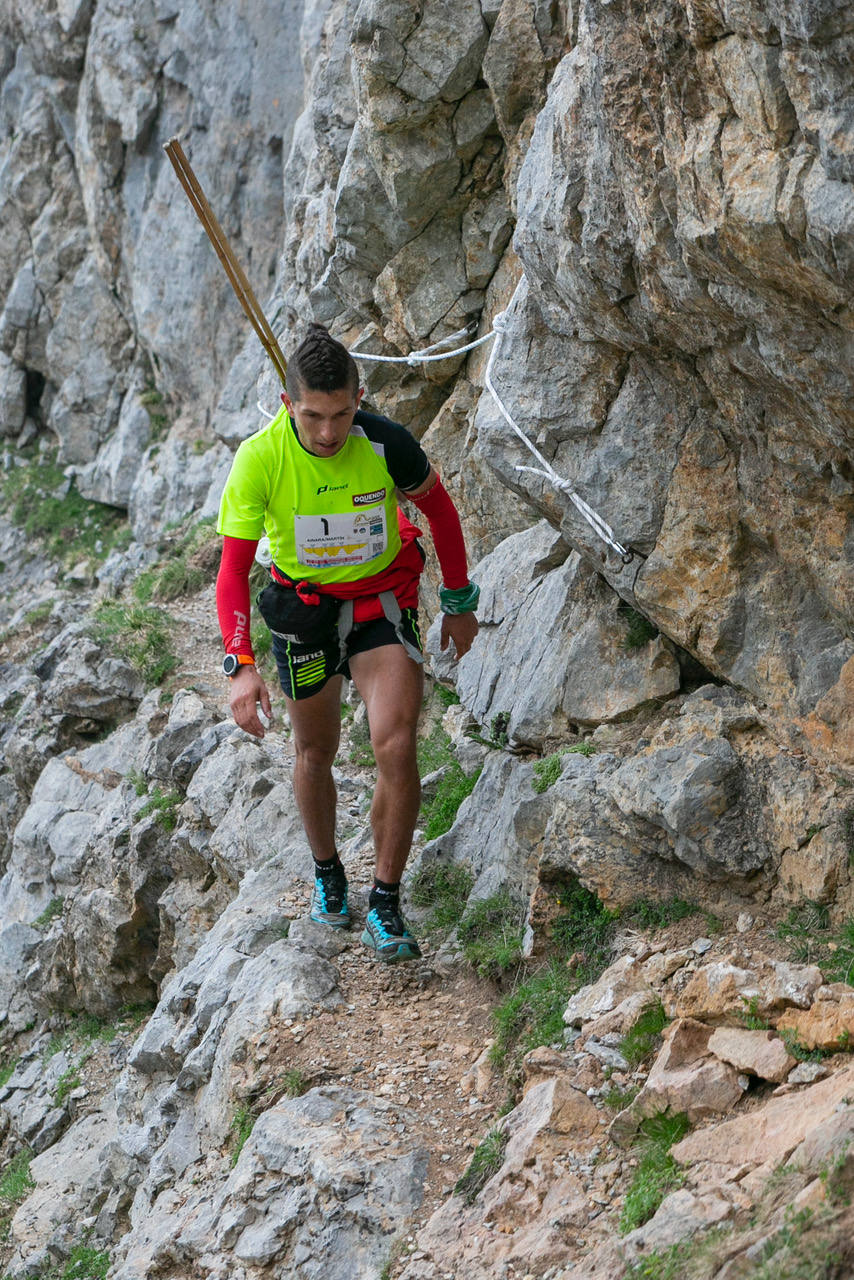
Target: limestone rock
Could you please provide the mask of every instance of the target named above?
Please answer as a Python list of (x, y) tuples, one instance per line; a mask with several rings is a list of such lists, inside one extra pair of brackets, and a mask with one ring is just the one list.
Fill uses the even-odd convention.
[(568, 1026), (580, 1026), (604, 1015), (615, 1013), (630, 998), (641, 995), (649, 999), (655, 999), (655, 995), (645, 978), (641, 964), (631, 956), (626, 955), (611, 964), (593, 984), (583, 987), (572, 996), (562, 1018)]
[(749, 1007), (763, 1017), (778, 1015), (789, 1007), (808, 1009), (821, 984), (821, 973), (815, 966), (789, 964), (757, 955), (742, 964), (737, 955), (701, 966), (674, 1001), (674, 1011), (678, 1017), (690, 1017), (718, 1024), (736, 1020)]
[(708, 1044), (709, 1051), (722, 1060), (731, 1064), (738, 1070), (774, 1082), (785, 1080), (796, 1060), (789, 1055), (782, 1040), (771, 1032), (728, 1027), (715, 1028)]
[(99, 1182), (101, 1151), (115, 1131), (116, 1120), (113, 1107), (92, 1112), (79, 1120), (45, 1151), (30, 1162), (30, 1171), (35, 1187), (14, 1215), (10, 1230), (10, 1242), (14, 1248), (10, 1269), (25, 1259), (28, 1266), (49, 1264), (49, 1248), (65, 1257), (78, 1245), (80, 1218), (88, 1216)]
[(684, 1113), (693, 1121), (728, 1112), (742, 1096), (743, 1089), (735, 1068), (708, 1054), (711, 1027), (689, 1018), (682, 1018), (671, 1024), (663, 1033), (664, 1044), (641, 1090), (628, 1108), (615, 1117), (610, 1129), (611, 1136), (619, 1143), (630, 1141), (645, 1118), (664, 1112)]
[(531, 765), (500, 752), (491, 752), (472, 793), (462, 804), (450, 831), (426, 844), (422, 853), (420, 866), (438, 859), (468, 864), (476, 878), (472, 899), (487, 897), (504, 885), (516, 897), (526, 897), (532, 886), (532, 877), (536, 864), (536, 846), (541, 836), (543, 821), (542, 798), (532, 794), (530, 789)]
[(787, 1009), (777, 1022), (778, 1031), (792, 1031), (800, 1043), (809, 1049), (833, 1050), (841, 1048), (848, 1049), (854, 1037), (854, 991), (840, 982), (820, 988), (812, 1005), (807, 1009)]
[[(618, 612), (619, 600), (573, 554), (562, 560), (566, 548), (544, 521), (532, 530), (512, 536), (472, 571), (481, 588), (480, 631), (471, 650), (460, 660), (455, 675), (460, 700), (482, 725), (488, 726), (498, 713), (510, 714), (507, 730), (511, 740), (535, 746), (566, 735), (573, 728), (621, 718), (650, 700), (676, 692), (680, 682), (678, 663), (669, 645), (655, 639), (637, 649), (626, 648), (624, 623)], [(427, 641), (437, 671), (447, 676), (454, 670), (448, 657), (442, 658), (438, 643), (438, 628), (434, 623)]]
[(635, 1257), (634, 1250), (642, 1258), (647, 1251), (664, 1250), (692, 1237), (697, 1233), (724, 1222), (734, 1214), (734, 1204), (718, 1190), (704, 1189), (700, 1195), (685, 1188), (679, 1188), (664, 1199), (652, 1217), (645, 1223), (624, 1237), (624, 1247)]
[(209, 1187), (190, 1188), (182, 1203), (171, 1203), (163, 1196), (143, 1228), (126, 1237), (115, 1271), (118, 1280), (128, 1280), (157, 1268), (175, 1269), (193, 1258), (223, 1277), (239, 1268), (273, 1267), (307, 1277), (319, 1252), (336, 1275), (354, 1277), (379, 1269), (387, 1258), (388, 1236), (408, 1221), (420, 1202), (427, 1165), (427, 1151), (412, 1147), (398, 1129), (406, 1114), (388, 1102), (331, 1086), (276, 1105), (259, 1117), (231, 1175), (211, 1193)]
[[(448, 1199), (432, 1216), (417, 1237), (417, 1247), (432, 1259), (438, 1275), (452, 1266), (464, 1269), (466, 1275), (478, 1280), (494, 1276), (502, 1265), (547, 1268), (567, 1258), (566, 1234), (586, 1221), (588, 1204), (580, 1177), (567, 1170), (555, 1179), (551, 1173), (555, 1162), (569, 1145), (574, 1152), (589, 1150), (599, 1129), (599, 1113), (584, 1093), (570, 1084), (564, 1072), (534, 1082), (513, 1112), (501, 1124), (508, 1136), (502, 1167), (492, 1176), (469, 1209), (461, 1206), (457, 1198)], [(417, 1280), (417, 1264), (409, 1264), (403, 1272), (404, 1280)], [(492, 1221), (498, 1229), (484, 1233), (484, 1222)]]
[(749, 1166), (758, 1167), (769, 1162), (778, 1163), (787, 1158), (809, 1134), (835, 1112), (840, 1101), (854, 1085), (854, 1068), (850, 1068), (789, 1095), (771, 1099), (760, 1109), (748, 1115), (729, 1119), (713, 1128), (697, 1130), (684, 1138), (671, 1149), (672, 1156), (682, 1165), (707, 1160), (731, 1170)]

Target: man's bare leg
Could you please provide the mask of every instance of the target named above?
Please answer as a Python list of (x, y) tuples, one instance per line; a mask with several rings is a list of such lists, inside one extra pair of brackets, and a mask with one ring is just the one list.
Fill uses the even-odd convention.
[(375, 845), (377, 879), (394, 885), (400, 881), (409, 854), (420, 802), (420, 782), (416, 757), (416, 735), (423, 690), (423, 670), (399, 644), (390, 644), (350, 657), (350, 669), (355, 684), (366, 705), (372, 745), (377, 764), (377, 781), (371, 811), (371, 821)]
[(336, 676), (329, 680), (319, 693), (298, 702), (285, 697), (288, 714), (291, 721), (296, 755), (293, 774), (294, 793), (305, 830), (314, 858), (319, 862), (334, 858), (337, 853), (335, 835), (337, 798), (331, 770), (340, 740), (340, 706), (342, 676)]

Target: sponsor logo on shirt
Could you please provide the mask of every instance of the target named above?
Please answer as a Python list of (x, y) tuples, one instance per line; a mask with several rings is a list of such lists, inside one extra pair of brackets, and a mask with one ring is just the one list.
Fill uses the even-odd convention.
[(345, 483), (335, 486), (323, 485), (318, 487), (316, 491), (316, 496), (323, 493), (339, 491), (348, 488), (346, 481)]
[(386, 495), (386, 488), (360, 494), (353, 495), (352, 501), (355, 506), (367, 505), (375, 503), (383, 499)]

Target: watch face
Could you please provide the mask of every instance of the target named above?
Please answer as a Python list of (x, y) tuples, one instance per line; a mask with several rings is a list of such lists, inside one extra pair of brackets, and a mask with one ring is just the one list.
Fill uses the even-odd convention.
[(229, 677), (233, 676), (238, 669), (240, 664), (236, 655), (232, 654), (227, 654), (223, 660), (222, 667), (223, 673)]

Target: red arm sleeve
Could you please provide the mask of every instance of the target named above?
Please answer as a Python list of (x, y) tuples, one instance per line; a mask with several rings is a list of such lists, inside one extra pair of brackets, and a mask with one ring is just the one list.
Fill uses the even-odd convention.
[(216, 584), (217, 614), (226, 652), (247, 655), (254, 659), (250, 631), (250, 602), (249, 577), (258, 541), (224, 536), (221, 563)]
[(427, 518), (440, 566), (444, 586), (453, 590), (468, 586), (467, 558), (460, 520), (456, 508), (438, 476), (435, 483), (425, 494), (415, 497), (406, 495)]

